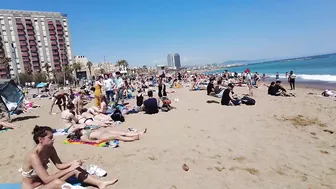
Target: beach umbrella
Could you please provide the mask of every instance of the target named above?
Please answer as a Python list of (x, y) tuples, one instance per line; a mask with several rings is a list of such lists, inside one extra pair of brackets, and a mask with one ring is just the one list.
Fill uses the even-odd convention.
[(47, 83), (40, 83), (35, 87), (40, 88), (48, 86), (47, 85)]

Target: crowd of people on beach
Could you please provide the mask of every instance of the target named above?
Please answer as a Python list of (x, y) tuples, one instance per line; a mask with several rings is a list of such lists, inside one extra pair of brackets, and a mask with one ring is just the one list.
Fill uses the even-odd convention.
[[(126, 128), (124, 122), (128, 115), (142, 112), (151, 115), (161, 112), (167, 112), (176, 108), (171, 105), (172, 101), (168, 97), (168, 92), (175, 92), (174, 89), (190, 86), (190, 91), (205, 91), (208, 96), (221, 99), (220, 102), (214, 100), (206, 101), (210, 103), (217, 103), (226, 106), (237, 106), (242, 104), (255, 105), (256, 101), (253, 96), (253, 91), (260, 87), (266, 85), (259, 82), (265, 77), (264, 73), (261, 79), (258, 73), (252, 74), (249, 68), (240, 74), (226, 70), (222, 73), (211, 74), (184, 72), (168, 75), (164, 69), (157, 75), (143, 74), (143, 75), (123, 77), (120, 72), (97, 77), (94, 83), (88, 83), (76, 89), (68, 88), (60, 88), (52, 91), (49, 115), (57, 115), (53, 111), (55, 104), (61, 112), (60, 115), (63, 125), (62, 133), (66, 133), (68, 142), (78, 141), (90, 144), (99, 144), (112, 141), (131, 142), (139, 140), (145, 135), (147, 129), (140, 131), (134, 128)], [(42, 185), (42, 188), (80, 188), (80, 186), (73, 186), (66, 181), (73, 176), (82, 182), (102, 188), (115, 183), (117, 179), (103, 181), (89, 170), (83, 168), (83, 161), (77, 160), (67, 163), (63, 163), (58, 156), (57, 152), (53, 145), (54, 141), (54, 134), (59, 130), (44, 126), (35, 126), (32, 133), (36, 146), (26, 155), (20, 171), (23, 177), (22, 188), (34, 188)], [(268, 87), (268, 94), (274, 96), (296, 96), (292, 93), (288, 93), (277, 77)], [(234, 91), (234, 87), (248, 87), (249, 93), (239, 97)], [(292, 90), (295, 90), (295, 74), (291, 71), (288, 76), (288, 81)], [(50, 174), (46, 171), (51, 160), (59, 171), (54, 174)], [(5, 121), (0, 121), (0, 128), (15, 128), (15, 125)], [(5, 111), (1, 111), (3, 118), (10, 115)], [(92, 99), (94, 105), (90, 106)], [(96, 166), (94, 170), (99, 170)], [(113, 146), (117, 147), (119, 143)]]

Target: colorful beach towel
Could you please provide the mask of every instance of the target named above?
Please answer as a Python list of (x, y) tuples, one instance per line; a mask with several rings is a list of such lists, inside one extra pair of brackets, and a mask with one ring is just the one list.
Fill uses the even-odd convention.
[[(0, 185), (0, 189), (21, 189), (22, 187), (21, 183), (1, 183)], [(68, 183), (69, 183), (74, 186), (80, 186), (82, 185), (81, 181), (74, 177), (71, 177), (65, 181)]]
[(86, 142), (78, 140), (72, 140), (68, 139), (64, 141), (64, 144), (85, 144), (94, 146), (99, 147), (111, 147), (115, 148), (119, 146), (119, 141), (117, 140), (113, 140), (105, 142), (98, 143), (92, 142)]

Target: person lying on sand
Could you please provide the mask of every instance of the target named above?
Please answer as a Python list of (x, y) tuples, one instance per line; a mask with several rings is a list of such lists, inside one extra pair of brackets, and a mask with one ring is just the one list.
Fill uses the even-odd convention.
[[(96, 186), (100, 189), (103, 189), (110, 185), (112, 185), (119, 180), (115, 179), (104, 181), (89, 174), (82, 168), (83, 160), (75, 160), (71, 162), (67, 163), (63, 163), (60, 159), (53, 145), (54, 141), (52, 130), (50, 127), (44, 126), (36, 126), (32, 132), (34, 141), (37, 145), (25, 156), (24, 161), (19, 171), (23, 177), (22, 184), (22, 189), (30, 189), (35, 188), (41, 186), (40, 189), (54, 189), (65, 188), (70, 185), (64, 181), (73, 176), (77, 177), (81, 181), (90, 185)], [(47, 171), (48, 165), (50, 161), (52, 162), (59, 171), (53, 174), (49, 174)]]
[(16, 128), (16, 126), (10, 123), (9, 123), (11, 119), (10, 120), (10, 115), (6, 108), (4, 104), (0, 102), (0, 130), (7, 129), (12, 129)]
[(100, 121), (105, 123), (109, 123), (109, 122), (113, 121), (110, 116), (103, 114), (98, 113), (92, 108), (86, 109), (88, 108), (83, 108), (80, 113), (83, 116), (87, 118), (92, 118), (96, 121)]
[(105, 141), (109, 141), (114, 139), (126, 142), (132, 142), (140, 139), (140, 135), (142, 135), (147, 132), (147, 129), (141, 132), (129, 132), (119, 131), (111, 129), (106, 129), (102, 128), (92, 129), (79, 128), (75, 130), (67, 137), (73, 140), (80, 140), (86, 142), (91, 142), (100, 143)]

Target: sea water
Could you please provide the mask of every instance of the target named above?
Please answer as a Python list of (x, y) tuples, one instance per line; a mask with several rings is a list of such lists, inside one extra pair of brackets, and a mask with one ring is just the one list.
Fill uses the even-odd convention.
[(287, 72), (293, 71), (296, 75), (297, 80), (320, 81), (336, 83), (336, 55), (325, 58), (314, 59), (302, 60), (297, 60), (281, 62), (272, 62), (251, 64), (247, 65), (228, 68), (224, 68), (220, 70), (213, 71), (212, 73), (216, 73), (216, 72), (220, 73), (225, 70), (229, 70), (231, 72), (236, 72), (240, 73), (244, 71), (248, 67), (253, 75), (257, 71), (261, 77), (265, 73), (269, 77), (275, 78), (276, 72), (278, 72), (280, 78), (285, 78)]

